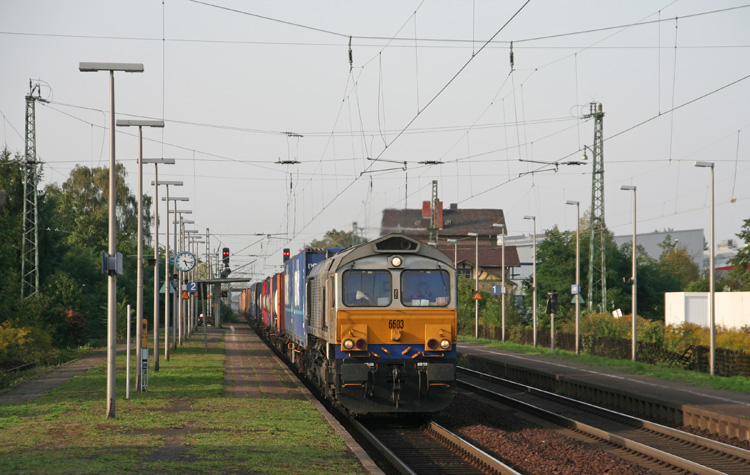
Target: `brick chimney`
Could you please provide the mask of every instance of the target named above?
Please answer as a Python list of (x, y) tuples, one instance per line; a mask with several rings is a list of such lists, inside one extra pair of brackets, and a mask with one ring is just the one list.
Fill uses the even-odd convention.
[[(441, 231), (444, 227), (443, 210), (443, 202), (438, 200), (437, 205), (437, 226)], [(431, 201), (423, 201), (422, 206), (422, 218), (430, 219), (431, 215)]]

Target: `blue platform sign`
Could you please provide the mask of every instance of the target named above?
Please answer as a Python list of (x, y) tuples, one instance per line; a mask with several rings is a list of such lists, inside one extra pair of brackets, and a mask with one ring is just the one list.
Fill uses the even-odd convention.
[(188, 292), (192, 294), (196, 294), (198, 291), (198, 287), (197, 282), (188, 282), (187, 287)]
[(502, 285), (494, 285), (492, 286), (491, 287), (491, 294), (494, 295), (501, 295), (505, 293)]

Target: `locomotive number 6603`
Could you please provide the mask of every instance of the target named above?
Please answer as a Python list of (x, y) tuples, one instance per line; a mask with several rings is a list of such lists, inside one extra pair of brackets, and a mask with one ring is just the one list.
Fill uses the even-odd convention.
[(389, 329), (404, 329), (404, 320), (389, 320)]

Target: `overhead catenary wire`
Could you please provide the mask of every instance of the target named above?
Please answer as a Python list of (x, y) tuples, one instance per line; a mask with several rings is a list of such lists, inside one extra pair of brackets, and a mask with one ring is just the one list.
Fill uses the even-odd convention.
[(394, 142), (399, 139), (408, 128), (414, 123), (421, 113), (431, 105), (455, 80), (478, 55), (483, 49), (513, 21), (530, 2), (532, 0), (527, 0), (492, 36), (489, 40), (488, 40), (477, 50), (476, 54), (470, 57), (447, 82), (444, 86), (441, 87), (438, 91), (423, 108), (420, 109), (417, 113), (396, 135), (383, 149), (380, 153), (374, 160), (377, 161)]
[[(477, 144), (480, 142), (474, 138), (478, 135), (472, 134), (475, 142), (473, 149), (477, 149), (475, 150), (471, 150), (474, 152), (467, 155), (471, 158), (467, 158), (477, 163), (481, 160), (481, 156), (478, 160), (478, 158), (473, 158), (478, 156), (479, 152), (482, 152), (481, 147), (482, 149), (482, 146)], [(367, 141), (368, 144), (370, 142), (371, 138), (368, 134), (367, 139), (365, 143), (365, 138), (362, 133), (362, 129), (358, 130), (360, 131), (354, 130), (352, 134), (350, 134), (358, 137), (361, 138), (363, 146)], [(332, 136), (331, 137), (332, 141), (336, 139), (333, 137), (339, 137), (343, 135), (343, 134), (336, 133), (339, 131), (334, 131)], [(322, 179), (325, 177), (330, 176), (332, 176), (325, 173), (319, 173), (318, 177)], [(350, 159), (342, 159), (342, 161), (345, 160), (355, 160), (353, 159), (361, 160), (364, 158), (362, 157), (354, 157)], [(338, 173), (334, 173), (334, 175), (337, 179), (336, 184), (341, 179), (339, 174)], [(534, 141), (536, 141), (533, 133), (530, 133), (528, 137)], [(330, 197), (330, 194), (325, 194), (326, 198), (320, 203), (322, 204), (326, 202), (328, 197)], [(430, 173), (428, 169), (426, 168), (422, 170), (419, 170), (423, 173)], [(528, 93), (533, 91), (529, 85), (526, 89)], [(415, 131), (412, 129), (408, 130), (403, 134), (409, 133), (413, 133)], [(325, 158), (325, 157), (321, 157), (321, 162), (323, 162), (330, 161)], [(456, 169), (456, 177), (460, 176), (460, 170)], [(387, 174), (392, 176), (387, 177), (388, 180), (392, 179), (395, 174)], [(307, 176), (306, 174), (302, 174), (301, 176), (304, 182), (304, 180)], [(335, 160), (334, 162), (333, 160), (334, 167), (335, 167), (339, 160)], [(200, 158), (196, 158), (196, 160), (201, 160), (202, 161), (204, 157), (198, 157)], [(469, 144), (468, 135), (468, 131), (467, 134), (467, 147)], [(540, 150), (537, 146), (536, 153), (539, 154)], [(362, 85), (362, 89), (364, 92), (364, 82), (360, 85)], [(531, 94), (527, 94), (527, 98), (532, 97), (532, 95)], [(393, 119), (394, 115), (391, 115), (392, 124), (394, 122)], [(327, 166), (325, 171), (329, 171), (330, 169), (330, 165), (328, 168)], [(473, 49), (474, 45), (474, 41), (472, 41), (471, 46)], [(362, 95), (362, 97), (366, 102), (366, 96)], [(370, 144), (368, 149), (372, 150), (372, 145)], [(509, 168), (510, 167), (509, 163), (506, 159), (506, 165), (507, 163)], [(298, 184), (299, 183), (295, 183), (295, 189), (297, 188)], [(439, 167), (438, 171), (442, 172), (443, 170)], [(337, 158), (342, 158), (342, 157), (341, 153)], [(259, 159), (257, 163), (261, 163), (263, 162)], [(506, 146), (506, 154), (509, 153)], [(475, 39), (473, 38), (474, 34), (472, 32), (472, 40)], [(329, 188), (326, 192), (327, 193), (331, 191)], [(421, 40), (420, 41), (420, 48), (422, 47)], [(379, 129), (377, 133), (382, 133)], [(529, 143), (528, 141), (524, 141), (525, 143)], [(368, 104), (364, 103), (365, 107)], [(475, 130), (472, 128), (468, 129), (471, 130)], [(519, 139), (518, 143), (522, 142)], [(384, 104), (385, 103), (385, 99), (383, 99)], [(386, 137), (389, 138), (387, 134), (386, 133)], [(352, 101), (354, 101), (354, 98), (352, 98)], [(363, 117), (367, 119), (367, 116)], [(380, 141), (376, 142), (380, 144)], [(417, 175), (418, 178), (421, 175)], [(379, 183), (375, 184), (379, 186)], [(424, 20), (422, 24), (424, 25)], [(303, 182), (298, 182), (301, 184)], [(533, 152), (533, 149), (530, 150)], [(233, 177), (228, 177), (231, 178), (235, 178)], [(335, 149), (335, 145), (334, 143), (334, 147)], [(519, 155), (521, 155), (520, 153), (519, 151)], [(343, 166), (341, 169), (343, 170)], [(577, 148), (580, 148), (580, 144), (579, 147)], [(413, 37), (412, 40), (413, 42)], [(329, 151), (330, 153), (330, 148)], [(412, 195), (411, 193), (410, 196)]]
[[(18, 32), (0, 31), (0, 34), (26, 36), (37, 36), (82, 39), (148, 41), (199, 42), (210, 43), (255, 44), (283, 44), (293, 46), (305, 45), (309, 43), (294, 42), (242, 41), (197, 39), (185, 38), (168, 38), (164, 39), (157, 37), (67, 34)], [(353, 40), (386, 41), (391, 42), (398, 41), (407, 43), (414, 41), (414, 37), (408, 37), (364, 35), (354, 35), (325, 29), (261, 15), (197, 0), (187, 0), (192, 2), (238, 14), (249, 16), (268, 21), (317, 32), (345, 39), (351, 36)], [(635, 26), (645, 26), (673, 20), (673, 18), (641, 21), (635, 23), (606, 26), (512, 40), (516, 43), (525, 43), (601, 32)], [(727, 13), (742, 9), (749, 8), (750, 4), (736, 6), (687, 14), (678, 16), (684, 20), (709, 15)], [(473, 48), (474, 38), (436, 38), (424, 37), (417, 40), (424, 43), (451, 43), (466, 44), (466, 48)], [(493, 44), (507, 45), (510, 40), (493, 40), (489, 46)], [(313, 45), (332, 46), (337, 44), (328, 44), (312, 43)], [(382, 45), (372, 45), (378, 48)]]
[[(652, 121), (661, 117), (665, 114), (669, 113), (687, 106), (719, 92), (748, 79), (750, 74), (742, 77), (708, 92), (683, 103), (661, 114), (657, 114), (604, 138), (605, 142), (632, 131)], [(495, 185), (486, 189), (475, 195), (468, 197), (458, 202), (461, 203), (485, 194), (491, 191), (501, 187), (516, 179), (510, 179), (505, 182)], [(552, 163), (558, 163), (581, 152), (578, 150), (567, 154), (553, 161)], [(543, 169), (547, 166), (537, 167), (536, 172)]]

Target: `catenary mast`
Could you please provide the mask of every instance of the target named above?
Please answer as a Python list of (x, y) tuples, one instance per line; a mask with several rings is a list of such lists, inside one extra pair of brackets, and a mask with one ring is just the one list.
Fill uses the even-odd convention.
[(35, 106), (36, 101), (46, 102), (40, 96), (40, 87), (38, 83), (33, 85), (30, 80), (30, 93), (25, 97), (26, 102), (25, 152), (24, 169), (23, 233), (22, 246), (22, 267), (21, 271), (22, 279), (21, 292), (22, 298), (27, 298), (38, 294), (39, 290), (38, 210), (38, 175), (36, 147)]
[(588, 309), (593, 310), (593, 298), (596, 291), (601, 291), (601, 304), (600, 311), (607, 311), (605, 240), (606, 227), (605, 222), (603, 141), (603, 109), (601, 103), (590, 103), (590, 112), (584, 115), (584, 118), (594, 117), (594, 126), (592, 185), (592, 193), (590, 223), (590, 229), (588, 287)]

